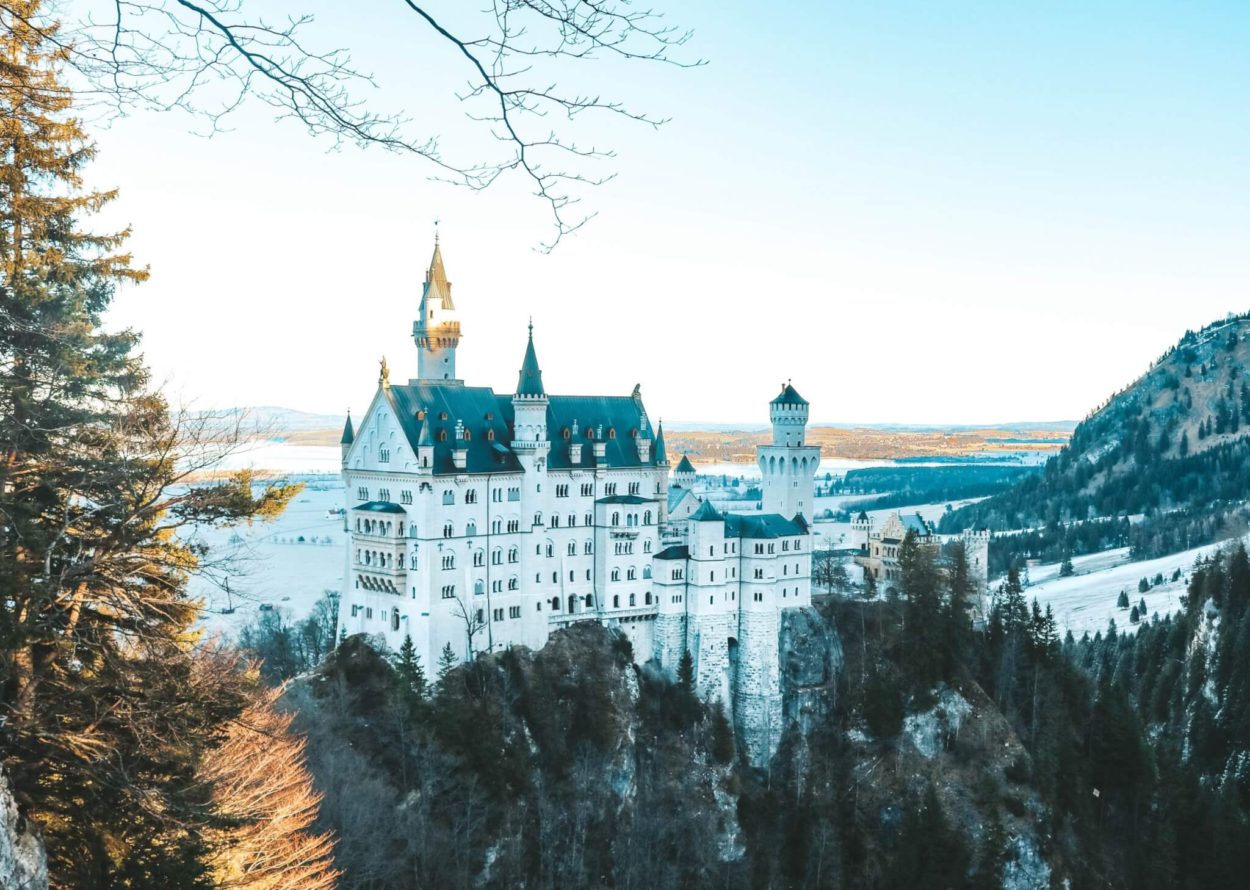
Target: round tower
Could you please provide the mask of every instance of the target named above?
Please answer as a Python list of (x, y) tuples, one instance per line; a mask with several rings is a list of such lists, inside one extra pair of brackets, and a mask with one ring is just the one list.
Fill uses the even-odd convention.
[(446, 276), (438, 238), (436, 233), (434, 251), (425, 278), (418, 316), (413, 325), (413, 337), (418, 350), (418, 381), (423, 382), (459, 382), (456, 377), (455, 356), (461, 333), (460, 325), (451, 294), (451, 285)]
[(788, 381), (782, 385), (781, 392), (770, 403), (770, 417), (773, 433), (772, 444), (757, 448), (757, 462), (760, 469), (763, 492), (762, 510), (767, 513), (777, 513), (789, 519), (801, 514), (809, 518), (814, 515), (814, 477), (820, 462), (820, 447), (804, 445), (810, 405)]

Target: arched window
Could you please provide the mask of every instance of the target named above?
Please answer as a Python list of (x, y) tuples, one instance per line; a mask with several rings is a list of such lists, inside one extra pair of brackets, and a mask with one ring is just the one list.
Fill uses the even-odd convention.
[(644, 604), (648, 606), (652, 604), (652, 595), (649, 591), (644, 594)]
[(630, 566), (627, 570), (627, 580), (636, 580), (636, 571), (635, 567)]
[(469, 521), (466, 525), (466, 530), (465, 532), (466, 536), (472, 536), (476, 535), (476, 525), (474, 521)]
[(613, 608), (620, 608), (620, 599), (619, 595), (613, 595)]
[(630, 592), (629, 597), (629, 606), (632, 607), (636, 605), (636, 594)]
[(607, 435), (609, 439), (616, 439), (616, 432), (614, 428), (609, 428)]
[(568, 612), (573, 614), (576, 610), (576, 605), (579, 599), (574, 595), (570, 595), (568, 598)]
[(513, 591), (517, 590), (519, 586), (519, 579), (515, 576), (513, 576), (508, 579), (508, 590)]
[(455, 503), (454, 491), (450, 490), (444, 490), (442, 497), (442, 501), (443, 505), (451, 505)]
[(483, 580), (477, 579), (474, 583), (474, 594), (479, 595), (484, 594), (485, 588)]
[(447, 430), (440, 430), (437, 435), (437, 440), (440, 442), (446, 442), (448, 438)]
[(644, 541), (644, 553), (652, 553), (652, 540), (648, 539)]
[(559, 597), (554, 597), (551, 601), (551, 609), (556, 612), (560, 611), (560, 601)]
[(567, 548), (567, 552), (570, 557), (576, 555), (576, 541), (569, 541)]
[(473, 556), (473, 563), (474, 567), (480, 567), (484, 565), (485, 561), (485, 555), (483, 550), (475, 550)]
[(611, 571), (611, 581), (615, 582), (620, 580), (620, 572), (619, 568), (613, 568)]
[(593, 595), (587, 594), (584, 599), (586, 608), (593, 608)]
[(651, 566), (648, 565), (643, 567), (643, 579), (650, 579), (652, 576), (652, 571)]
[(652, 521), (652, 512), (649, 510), (644, 512), (643, 521), (643, 525), (651, 525)]

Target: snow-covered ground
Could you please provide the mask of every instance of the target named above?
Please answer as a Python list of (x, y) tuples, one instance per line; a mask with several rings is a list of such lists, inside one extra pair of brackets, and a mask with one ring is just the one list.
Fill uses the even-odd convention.
[[(1059, 577), (1059, 564), (1039, 566), (1029, 570), (1029, 585), (1025, 590), (1026, 598), (1051, 607), (1061, 630), (1071, 630), (1075, 636), (1105, 630), (1113, 617), (1119, 630), (1130, 630), (1129, 610), (1116, 608), (1116, 603), (1121, 591), (1126, 592), (1132, 606), (1145, 599), (1148, 618), (1157, 612), (1161, 617), (1180, 608), (1180, 597), (1184, 595), (1195, 560), (1210, 555), (1225, 544), (1214, 544), (1156, 559), (1136, 562), (1130, 562), (1128, 548), (1121, 548), (1078, 557), (1072, 559), (1075, 575), (1064, 578)], [(1143, 593), (1137, 591), (1140, 578), (1154, 579), (1160, 572), (1165, 582)], [(1170, 580), (1178, 568), (1182, 576), (1176, 581)]]
[[(259, 522), (230, 529), (199, 530), (194, 540), (209, 545), (209, 553), (203, 560), (209, 571), (193, 577), (189, 587), (191, 595), (206, 601), (201, 621), (205, 628), (230, 634), (256, 618), (261, 603), (271, 604), (296, 620), (307, 616), (326, 589), (341, 589), (345, 564), (345, 540), (341, 517), (327, 517), (329, 511), (343, 506), (343, 487), (337, 476), (328, 476), (309, 482), (284, 513), (273, 522)], [(230, 596), (209, 576), (222, 576), (217, 567), (228, 561)], [(236, 611), (232, 614), (221, 614), (231, 600)]]

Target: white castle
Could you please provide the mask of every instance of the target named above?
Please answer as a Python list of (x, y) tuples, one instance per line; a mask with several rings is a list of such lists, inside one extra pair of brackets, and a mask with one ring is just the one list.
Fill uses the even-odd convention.
[[(782, 716), (778, 643), (782, 610), (810, 606), (813, 485), (820, 448), (804, 444), (809, 405), (789, 383), (771, 403), (772, 443), (757, 450), (763, 490), (762, 512), (720, 514), (709, 502), (697, 505), (674, 486), (682, 517), (669, 516), (669, 467), (661, 425), (653, 431), (638, 386), (627, 396), (561, 396), (545, 392), (531, 327), (515, 392), (504, 395), (457, 380), (455, 361), (461, 331), (437, 238), (412, 332), (418, 351), (418, 376), (404, 384), (392, 383), (384, 359), (375, 397), (356, 428), (348, 416), (342, 439), (342, 470), (346, 493), (347, 568), (340, 608), (340, 632), (379, 635), (395, 650), (408, 635), (428, 670), (447, 646), (461, 660), (514, 645), (541, 648), (552, 631), (575, 621), (594, 620), (620, 628), (632, 642), (635, 659), (674, 673), (685, 650), (691, 652), (699, 694), (729, 708), (749, 757), (756, 764), (769, 760), (781, 736)], [(684, 458), (682, 479), (688, 489), (694, 470)]]

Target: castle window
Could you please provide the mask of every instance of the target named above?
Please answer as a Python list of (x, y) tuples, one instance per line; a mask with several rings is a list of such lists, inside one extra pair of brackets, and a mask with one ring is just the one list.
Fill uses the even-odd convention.
[(586, 513), (584, 516), (584, 523), (587, 527), (593, 525), (593, 517), (591, 513)]
[(465, 428), (462, 432), (462, 437), (463, 441), (471, 441), (471, 430)]
[(543, 522), (541, 513), (536, 512), (533, 519), (533, 525), (537, 525), (542, 526)]
[(613, 608), (620, 608), (620, 599), (619, 595), (613, 595)]
[(453, 537), (454, 531), (452, 523), (446, 523), (443, 528), (443, 538), (449, 538)]
[(450, 490), (444, 490), (442, 497), (442, 501), (443, 505), (453, 505), (455, 502), (455, 498), (454, 491)]
[(557, 596), (551, 600), (551, 609), (556, 612), (560, 611), (560, 600)]
[(484, 565), (485, 555), (483, 551), (478, 550), (473, 553), (473, 567), (480, 567)]
[(557, 484), (555, 493), (557, 498), (564, 498), (569, 496), (569, 484)]
[(572, 556), (576, 555), (576, 541), (570, 541), (567, 547), (568, 556)]
[(608, 433), (608, 438), (614, 440), (616, 437), (616, 432), (614, 428), (609, 428)]
[(493, 428), (491, 429), (487, 429), (486, 434), (486, 440), (489, 442), (493, 442), (495, 439), (495, 432)]
[(369, 493), (368, 488), (363, 486), (358, 488), (357, 493), (357, 497), (359, 500), (366, 501), (369, 499)]
[(513, 591), (517, 590), (519, 586), (519, 579), (515, 576), (513, 576), (508, 579), (508, 590)]
[(390, 450), (382, 446), (379, 450), (379, 462), (384, 463), (388, 463), (390, 459)]
[(465, 495), (465, 504), (476, 504), (478, 500), (477, 489), (469, 489)]
[(476, 525), (474, 521), (470, 521), (466, 524), (466, 528), (465, 532), (466, 536), (472, 536), (476, 534)]
[(650, 579), (652, 576), (652, 570), (650, 565), (646, 565), (643, 569), (643, 579)]
[(454, 554), (445, 554), (442, 558), (442, 568), (446, 570), (455, 569), (455, 558)]
[(588, 594), (584, 597), (585, 603), (586, 608), (592, 608), (594, 604), (593, 596)]
[(636, 569), (633, 567), (629, 567), (627, 570), (627, 580), (636, 580)]
[(643, 524), (648, 526), (652, 524), (652, 512), (649, 510), (644, 512), (643, 517)]
[(593, 542), (590, 540), (586, 540), (584, 543), (583, 552), (588, 555), (593, 553)]
[(605, 486), (605, 495), (610, 497), (616, 495), (616, 483), (606, 483)]
[(620, 580), (620, 572), (619, 568), (613, 568), (611, 571), (611, 581), (615, 582)]
[(638, 495), (640, 492), (640, 482), (634, 482), (629, 484), (629, 495)]
[(648, 553), (648, 554), (652, 552), (652, 540), (648, 539), (644, 541), (644, 553)]
[(474, 595), (480, 595), (484, 594), (485, 590), (484, 582), (480, 579), (476, 579), (474, 583)]
[(519, 556), (519, 552), (517, 547), (511, 547), (508, 552), (508, 563), (517, 563)]
[(413, 496), (411, 490), (401, 490), (401, 503), (411, 505), (413, 502)]
[(629, 597), (629, 606), (634, 607), (636, 604), (636, 594), (630, 592)]
[(562, 438), (565, 440), (569, 440), (571, 437), (571, 431), (568, 427), (564, 427), (562, 431)]
[(755, 568), (754, 571), (754, 578), (757, 580), (762, 580), (764, 576), (763, 568)]
[(502, 553), (501, 549), (497, 548), (492, 551), (491, 560), (492, 565), (498, 565), (502, 563)]
[(447, 432), (445, 429), (439, 431), (437, 435), (437, 440), (440, 442), (446, 442), (448, 438)]
[(652, 604), (652, 595), (649, 591), (644, 594), (644, 605), (648, 606)]
[(449, 599), (454, 598), (455, 593), (455, 589), (454, 585), (444, 585), (441, 590), (442, 599)]
[(560, 523), (560, 518), (558, 514), (553, 514), (550, 518), (550, 528), (558, 528)]
[(444, 411), (439, 413), (439, 419), (445, 421), (449, 419), (448, 412)]
[(510, 606), (509, 609), (509, 617), (512, 619), (517, 619), (521, 617), (521, 611), (520, 606)]
[(418, 421), (424, 421), (426, 417), (426, 411), (418, 409), (415, 416)]

